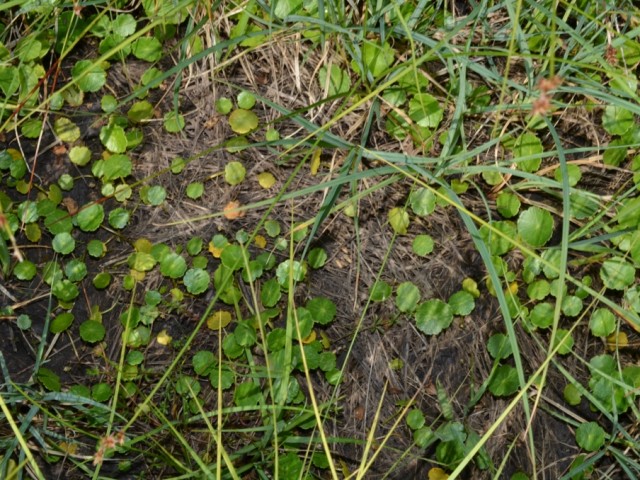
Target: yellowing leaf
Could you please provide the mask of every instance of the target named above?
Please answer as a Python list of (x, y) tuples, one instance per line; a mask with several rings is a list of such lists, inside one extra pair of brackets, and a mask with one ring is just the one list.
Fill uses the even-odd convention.
[(320, 165), (321, 149), (316, 149), (313, 154), (312, 157), (310, 164), (311, 175), (314, 176), (316, 175), (319, 169)]
[(624, 348), (629, 346), (628, 335), (624, 332), (618, 332), (620, 333), (615, 333), (607, 337), (607, 347), (609, 351), (615, 351), (620, 348)]
[(219, 248), (215, 246), (213, 242), (208, 243), (208, 250), (212, 255), (215, 258), (220, 258), (223, 248)]
[(405, 208), (399, 207), (395, 207), (389, 212), (388, 217), (390, 225), (397, 234), (402, 235), (406, 234), (410, 221), (409, 216)]
[(307, 337), (302, 340), (303, 345), (304, 344), (308, 344), (312, 343), (316, 340), (317, 336), (316, 332), (314, 329)]
[(258, 175), (258, 181), (261, 187), (265, 189), (271, 188), (274, 185), (276, 181), (275, 177), (271, 173), (267, 172), (263, 172)]
[(468, 292), (476, 298), (480, 298), (480, 292), (478, 288), (477, 282), (471, 278), (465, 278), (462, 283), (462, 287), (464, 291)]
[(162, 345), (166, 346), (170, 344), (172, 340), (172, 337), (167, 333), (166, 329), (158, 333), (156, 340), (160, 345)]
[(78, 449), (78, 444), (76, 443), (70, 443), (62, 441), (58, 446), (62, 451), (71, 455), (75, 455), (77, 453)]
[(232, 318), (230, 313), (222, 310), (218, 310), (211, 315), (207, 320), (207, 325), (209, 329), (214, 330), (218, 330), (227, 326), (231, 322)]
[(80, 138), (81, 134), (79, 127), (74, 123), (70, 120), (64, 117), (62, 117), (55, 120), (54, 125), (54, 132), (62, 141), (67, 142), (74, 142)]
[(450, 477), (449, 476), (444, 470), (438, 467), (434, 467), (429, 470), (428, 477), (429, 480), (446, 480)]
[(134, 243), (134, 247), (137, 252), (150, 253), (152, 248), (152, 244), (148, 239), (144, 238), (138, 238)]
[(267, 243), (267, 242), (264, 236), (260, 235), (256, 235), (256, 236), (254, 239), (255, 244), (260, 248), (265, 248)]
[(321, 341), (323, 348), (328, 350), (329, 349), (331, 345), (329, 337), (322, 331), (320, 331)]
[(130, 276), (133, 277), (134, 280), (139, 282), (145, 279), (145, 272), (132, 269), (130, 271)]

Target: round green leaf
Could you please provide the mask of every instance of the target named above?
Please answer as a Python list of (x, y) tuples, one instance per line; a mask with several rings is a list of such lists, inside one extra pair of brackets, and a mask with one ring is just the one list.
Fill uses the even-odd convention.
[(204, 191), (204, 184), (201, 182), (190, 183), (187, 187), (186, 192), (187, 197), (191, 199), (195, 200), (199, 198), (203, 195)]
[(184, 276), (183, 281), (186, 287), (187, 291), (193, 295), (198, 295), (202, 293), (208, 289), (210, 283), (210, 279), (209, 275), (205, 270), (197, 268), (193, 268), (188, 270)]
[(164, 117), (164, 127), (166, 131), (172, 133), (176, 133), (184, 129), (185, 125), (185, 121), (183, 115), (172, 110), (166, 113)]
[(475, 307), (475, 299), (473, 295), (463, 290), (455, 293), (449, 298), (448, 303), (452, 310), (455, 315), (462, 315), (460, 316), (468, 315), (472, 312)]
[(32, 321), (29, 315), (25, 314), (19, 314), (16, 320), (16, 325), (17, 325), (19, 329), (24, 331), (30, 329), (32, 324)]
[(330, 299), (323, 297), (316, 297), (307, 302), (306, 307), (311, 314), (315, 322), (322, 325), (325, 325), (331, 322), (334, 318), (337, 312), (336, 305)]
[[(311, 334), (314, 324), (314, 320), (309, 311), (305, 307), (301, 307), (296, 310), (295, 320), (297, 324), (294, 328), (294, 338), (299, 339), (305, 339)], [(313, 348), (313, 344), (305, 346), (305, 353), (309, 353), (310, 355), (314, 355), (314, 358), (307, 357), (308, 365), (310, 369), (317, 368), (309, 364), (317, 360), (317, 349)]]
[(532, 282), (527, 288), (527, 293), (528, 297), (532, 300), (541, 300), (545, 298), (549, 295), (551, 289), (549, 282), (543, 279), (539, 279)]
[(434, 247), (434, 242), (433, 238), (429, 235), (425, 234), (420, 234), (415, 237), (413, 241), (412, 246), (413, 252), (417, 255), (422, 256), (426, 256), (432, 252)]
[(395, 58), (394, 50), (391, 48), (390, 44), (386, 42), (381, 45), (368, 41), (362, 45), (362, 60), (365, 65), (365, 72), (362, 72), (358, 62), (354, 60), (352, 62), (352, 66), (354, 70), (364, 75), (370, 74), (375, 79), (376, 79), (383, 75), (388, 68), (392, 65)]
[(246, 174), (246, 170), (242, 163), (237, 161), (233, 161), (228, 163), (225, 167), (225, 179), (229, 184), (233, 186), (237, 185), (243, 181)]
[(231, 111), (233, 107), (233, 103), (232, 102), (229, 98), (223, 97), (222, 97), (215, 102), (215, 107), (217, 112), (222, 115), (227, 115)]
[(216, 389), (220, 388), (223, 390), (229, 389), (235, 382), (235, 376), (233, 372), (230, 368), (226, 366), (222, 366), (221, 368), (213, 368), (209, 376), (209, 380), (212, 387)]
[(396, 291), (396, 306), (400, 311), (405, 313), (414, 311), (420, 299), (420, 292), (417, 286), (410, 282), (404, 282), (399, 285)]
[(576, 429), (576, 441), (579, 446), (586, 451), (593, 452), (603, 448), (605, 441), (605, 430), (595, 422), (585, 422)]
[(576, 406), (580, 404), (582, 396), (580, 392), (576, 386), (570, 383), (565, 386), (563, 393), (563, 398), (568, 404), (572, 406)]
[(518, 214), (519, 210), (521, 206), (521, 202), (516, 195), (506, 191), (502, 190), (498, 195), (496, 199), (496, 203), (497, 211), (505, 218), (511, 218)]
[(511, 395), (517, 391), (519, 386), (518, 374), (515, 368), (507, 365), (498, 366), (492, 379), (489, 385), (489, 389), (492, 394), (499, 397)]
[(235, 337), (237, 342), (240, 346), (247, 347), (252, 347), (257, 340), (257, 333), (254, 327), (246, 321), (241, 321), (243, 322), (239, 322), (234, 331)]
[(242, 109), (249, 110), (255, 106), (256, 100), (256, 96), (251, 93), (247, 91), (243, 91), (238, 94), (237, 98), (238, 106)]
[(135, 32), (136, 26), (136, 21), (133, 15), (127, 13), (123, 14), (118, 14), (115, 18), (111, 23), (111, 27), (113, 32), (124, 37), (130, 36)]
[(201, 386), (197, 379), (193, 377), (185, 375), (178, 376), (175, 386), (176, 392), (180, 395), (188, 397), (197, 396), (201, 390)]
[(107, 272), (98, 273), (93, 279), (92, 283), (95, 288), (99, 290), (106, 288), (110, 283), (112, 279), (112, 275)]
[(269, 308), (275, 306), (281, 298), (281, 289), (280, 285), (277, 280), (272, 278), (266, 281), (262, 286), (260, 294), (261, 296), (261, 301), (264, 306)]
[[(538, 170), (543, 159), (538, 156), (543, 152), (543, 147), (539, 138), (534, 133), (525, 132), (516, 139), (513, 150), (514, 160), (517, 162), (520, 169), (526, 172), (534, 172)], [(537, 156), (537, 158), (528, 158), (532, 156)]]
[(108, 158), (102, 162), (102, 177), (103, 181), (108, 182), (129, 176), (132, 171), (132, 163), (130, 158), (127, 155), (119, 154), (108, 156)]
[(71, 259), (65, 266), (65, 274), (68, 279), (73, 282), (78, 282), (84, 279), (87, 274), (87, 269), (86, 265), (82, 260), (78, 259)]
[(59, 300), (63, 302), (70, 302), (78, 296), (79, 292), (77, 286), (73, 283), (66, 279), (64, 279), (54, 283), (52, 287), (52, 292), (55, 297)]
[(75, 248), (75, 241), (69, 233), (64, 232), (56, 235), (55, 236), (52, 241), (52, 247), (54, 251), (63, 255), (66, 255), (72, 252)]
[(268, 142), (274, 142), (280, 139), (280, 135), (279, 131), (273, 128), (270, 128), (266, 130), (265, 135), (265, 140)]
[(76, 223), (81, 230), (85, 232), (92, 232), (98, 229), (104, 219), (104, 210), (102, 204), (94, 203), (82, 207), (76, 216)]
[(229, 117), (229, 124), (234, 132), (240, 134), (245, 134), (257, 128), (259, 121), (257, 115), (251, 111), (240, 108), (233, 111)]
[(131, 348), (139, 348), (148, 345), (150, 341), (151, 337), (151, 330), (147, 327), (143, 325), (139, 325), (130, 332), (126, 337), (126, 345)]
[(573, 295), (569, 295), (564, 297), (562, 301), (562, 313), (568, 317), (574, 317), (580, 314), (583, 305), (582, 300), (578, 297)]
[(26, 281), (31, 280), (35, 277), (36, 273), (36, 267), (34, 263), (28, 260), (24, 260), (15, 266), (13, 273), (15, 277), (19, 280), (24, 280)]
[(61, 333), (69, 328), (73, 322), (74, 318), (73, 314), (69, 312), (64, 312), (54, 318), (50, 325), (50, 331), (55, 334)]
[(453, 320), (453, 312), (450, 306), (446, 303), (438, 299), (433, 299), (425, 302), (418, 306), (415, 313), (415, 318), (416, 324), (419, 330), (428, 335), (436, 335), (445, 329), (449, 327)]
[(477, 282), (474, 279), (470, 278), (465, 278), (462, 283), (462, 289), (467, 292), (471, 294), (474, 298), (479, 298), (480, 296), (480, 292), (478, 288)]
[(238, 384), (234, 393), (234, 401), (237, 406), (257, 407), (260, 403), (262, 399), (262, 393), (258, 384), (250, 380), (245, 382)]
[(58, 138), (64, 142), (72, 143), (76, 141), (80, 138), (81, 134), (79, 127), (69, 119), (64, 117), (59, 117), (54, 122), (54, 132)]
[(555, 337), (553, 346), (554, 348), (560, 345), (558, 352), (559, 354), (564, 355), (570, 353), (574, 345), (574, 340), (571, 334), (568, 330), (564, 329), (558, 329)]
[(418, 429), (413, 432), (413, 438), (416, 444), (419, 448), (426, 449), (432, 442), (436, 438), (431, 428), (427, 426), (425, 426), (419, 429)]
[[(516, 236), (516, 227), (514, 223), (510, 221), (493, 221), (488, 225), (484, 225), (479, 229), (480, 236), (485, 242), (489, 248), (492, 255), (501, 256), (513, 249), (515, 245), (509, 240), (513, 240)], [(502, 233), (501, 236), (498, 232)]]
[(96, 258), (100, 258), (106, 254), (107, 250), (106, 246), (101, 240), (93, 239), (88, 242), (87, 247), (87, 252), (91, 257)]
[(325, 249), (320, 247), (316, 247), (309, 252), (308, 259), (309, 266), (314, 269), (318, 269), (324, 266), (328, 257)]
[(31, 118), (26, 120), (21, 127), (21, 132), (24, 137), (33, 139), (38, 137), (42, 130), (43, 120)]
[(346, 93), (351, 89), (351, 81), (348, 74), (337, 65), (332, 64), (330, 68), (325, 67), (321, 67), (318, 73), (318, 81), (320, 88), (324, 89), (327, 88), (327, 92), (329, 96), (333, 96)]
[(79, 329), (80, 337), (85, 341), (89, 343), (94, 343), (102, 341), (104, 339), (106, 332), (105, 328), (102, 323), (92, 320), (86, 320), (81, 324)]
[(143, 74), (141, 78), (141, 84), (144, 86), (151, 86), (151, 88), (156, 88), (159, 86), (163, 72), (159, 69), (155, 67), (149, 67)]
[(97, 402), (104, 402), (108, 401), (111, 397), (113, 393), (112, 387), (108, 384), (103, 382), (104, 383), (99, 383), (95, 385), (91, 388), (91, 398)]
[(57, 375), (51, 370), (45, 367), (41, 367), (38, 371), (36, 376), (38, 380), (47, 390), (52, 391), (59, 392), (61, 389), (61, 382), (59, 376)]
[(100, 65), (90, 60), (80, 60), (73, 66), (71, 73), (79, 88), (85, 92), (96, 92), (106, 83), (106, 73)]
[(518, 231), (521, 237), (529, 244), (535, 247), (539, 247), (545, 245), (551, 237), (553, 232), (553, 219), (550, 213), (546, 210), (535, 206), (529, 208), (521, 213), (517, 223)]
[(135, 350), (133, 350), (128, 352), (125, 358), (126, 363), (130, 365), (139, 365), (143, 362), (145, 357), (143, 352)]
[(424, 415), (421, 410), (417, 409), (413, 409), (406, 415), (406, 422), (409, 427), (413, 430), (419, 429), (423, 427), (425, 423), (425, 419)]
[(603, 154), (602, 160), (605, 165), (619, 166), (625, 159), (627, 155), (628, 143), (627, 139), (619, 138), (615, 138), (609, 142)]
[(128, 266), (132, 269), (142, 272), (149, 271), (155, 266), (156, 262), (156, 258), (152, 255), (148, 253), (142, 252), (133, 252), (128, 258)]
[(433, 129), (437, 128), (442, 120), (444, 111), (435, 97), (427, 93), (416, 94), (409, 102), (409, 117), (420, 126)]
[(30, 201), (26, 201), (21, 203), (18, 207), (18, 216), (22, 222), (27, 223), (33, 222), (37, 221), (38, 217), (38, 206), (36, 202)]
[(244, 263), (244, 256), (243, 249), (240, 245), (234, 244), (228, 244), (222, 251), (220, 258), (223, 265), (228, 268), (234, 271), (239, 269), (243, 267)]
[(147, 198), (150, 205), (155, 206), (159, 206), (165, 201), (166, 197), (166, 189), (159, 185), (154, 185), (148, 189), (147, 194)]
[(297, 261), (290, 262), (290, 260), (286, 260), (279, 264), (276, 270), (276, 277), (281, 286), (288, 287), (289, 282), (290, 270), (293, 279), (296, 283), (305, 279), (307, 269), (305, 265)]
[[(579, 181), (581, 177), (581, 172), (580, 168), (576, 165), (572, 164), (567, 164), (568, 182), (569, 186), (572, 187), (576, 186)], [(558, 182), (562, 182), (562, 172), (560, 166), (554, 170), (554, 177)]]
[(419, 188), (411, 192), (409, 199), (410, 205), (413, 211), (416, 215), (423, 216), (429, 215), (435, 210), (436, 204), (436, 199), (435, 195), (431, 190), (424, 188)]
[(171, 252), (162, 259), (160, 263), (160, 270), (163, 275), (173, 279), (181, 278), (185, 273), (187, 269), (187, 264), (185, 259), (181, 256), (175, 252)]
[(152, 62), (158, 61), (162, 55), (162, 46), (158, 39), (154, 37), (140, 37), (132, 44), (132, 51), (135, 57), (141, 60)]
[(99, 136), (103, 146), (113, 153), (123, 153), (127, 147), (127, 139), (124, 128), (114, 123), (111, 123), (103, 127), (102, 126)]
[(615, 290), (622, 290), (632, 284), (635, 279), (635, 269), (633, 265), (621, 257), (612, 257), (609, 259), (604, 261), (599, 272), (600, 276), (606, 287)]
[(187, 162), (184, 158), (180, 157), (175, 157), (171, 162), (170, 168), (172, 173), (177, 174), (181, 173), (187, 164)]
[(547, 328), (553, 324), (554, 308), (549, 302), (537, 303), (531, 311), (529, 317), (530, 322), (535, 326), (539, 328)]
[(72, 163), (76, 165), (81, 167), (86, 165), (90, 162), (91, 158), (91, 152), (89, 148), (85, 146), (73, 146), (69, 152), (69, 157)]
[(602, 125), (605, 130), (612, 135), (623, 135), (633, 127), (635, 123), (633, 113), (625, 108), (614, 105), (606, 105), (602, 118)]
[(631, 309), (637, 313), (640, 313), (640, 285), (635, 285), (635, 286), (626, 290), (624, 295), (624, 299)]
[(153, 110), (153, 106), (149, 101), (143, 100), (144, 101), (139, 101), (133, 104), (127, 113), (127, 116), (130, 121), (134, 123), (139, 123), (145, 120), (152, 118), (154, 112)]
[(189, 255), (194, 256), (199, 254), (202, 250), (203, 245), (203, 241), (202, 238), (198, 237), (192, 237), (187, 243), (186, 249), (189, 254)]
[(512, 350), (511, 345), (507, 336), (501, 333), (491, 335), (487, 343), (487, 349), (490, 354), (494, 359), (498, 360), (507, 358), (512, 355)]
[(100, 101), (102, 110), (106, 113), (112, 113), (116, 109), (118, 105), (118, 101), (112, 94), (107, 94), (102, 96), (101, 103)]
[(267, 220), (264, 224), (264, 228), (267, 234), (268, 235), (272, 238), (274, 238), (280, 234), (281, 230), (281, 229), (280, 225), (277, 220), (269, 219), (271, 220)]
[(392, 290), (391, 286), (387, 282), (380, 280), (376, 281), (371, 289), (370, 297), (372, 301), (377, 302), (381, 302), (385, 300), (391, 296)]
[(192, 360), (192, 365), (196, 374), (199, 375), (209, 375), (217, 363), (216, 357), (213, 352), (202, 350), (195, 354)]
[(129, 211), (119, 206), (110, 212), (108, 220), (111, 227), (115, 229), (122, 229), (126, 227), (129, 221), (130, 217)]

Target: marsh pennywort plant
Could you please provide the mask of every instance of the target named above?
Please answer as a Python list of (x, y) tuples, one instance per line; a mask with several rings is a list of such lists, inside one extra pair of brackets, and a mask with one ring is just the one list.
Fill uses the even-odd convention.
[[(558, 464), (558, 478), (639, 473), (634, 432), (638, 375), (628, 350), (640, 325), (636, 270), (640, 263), (636, 88), (640, 46), (629, 30), (638, 9), (625, 1), (612, 13), (597, 2), (517, 4), (483, 2), (446, 8), (419, 2), (384, 5), (365, 2), (359, 11), (339, 2), (218, 3), (213, 10), (196, 1), (144, 1), (131, 12), (120, 1), (61, 5), (20, 0), (0, 6), (0, 136), (7, 145), (0, 152), (0, 251), (2, 314), (30, 354), (27, 364), (2, 361), (2, 475), (47, 477), (52, 464), (96, 478), (113, 466), (134, 475), (148, 467), (161, 474), (239, 478), (246, 474), (277, 478), (381, 476), (401, 465), (423, 465), (430, 475), (524, 476), (514, 468), (516, 439), (492, 459), (488, 445), (501, 439), (495, 433), (505, 420), (522, 427), (529, 477), (537, 479), (548, 464)], [(429, 346), (440, 369), (455, 338), (471, 330), (484, 337), (473, 355), (458, 355), (471, 375), (461, 383), (449, 369), (429, 385), (416, 354)], [(576, 441), (561, 459), (549, 459), (536, 433), (550, 416)], [(434, 269), (467, 239), (466, 253), (477, 265), (451, 278), (453, 265), (428, 286), (414, 268)], [(509, 402), (484, 426), (473, 424), (476, 414), (503, 400)], [(322, 279), (357, 278), (336, 295)], [(367, 367), (386, 379), (383, 387), (358, 369)], [(412, 388), (396, 384), (398, 373), (417, 380)], [(355, 395), (364, 377), (376, 394)], [(408, 348), (399, 352), (392, 339), (399, 329)], [(151, 151), (160, 142), (171, 159)], [(10, 354), (11, 343), (1, 343), (4, 359)], [(347, 260), (339, 252), (355, 244)]]

